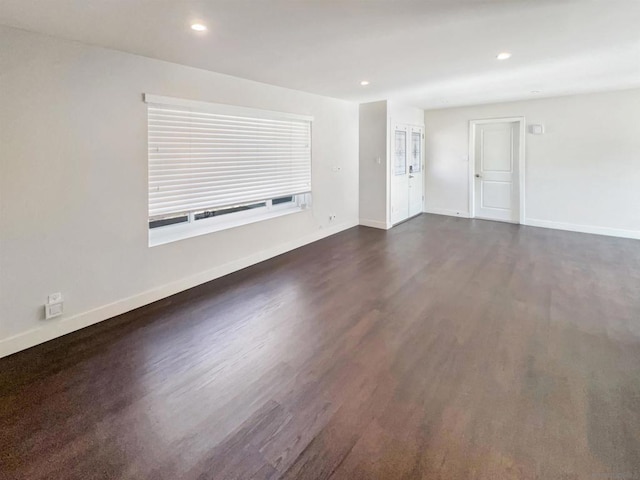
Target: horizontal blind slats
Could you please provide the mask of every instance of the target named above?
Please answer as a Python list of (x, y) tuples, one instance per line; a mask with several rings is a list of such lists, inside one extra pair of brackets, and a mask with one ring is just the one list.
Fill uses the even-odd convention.
[[(150, 155), (150, 158), (159, 162), (172, 160), (181, 162), (182, 164), (186, 164), (192, 159), (195, 161), (203, 161), (216, 160), (223, 161), (226, 159), (232, 159), (253, 158), (257, 161), (268, 160), (274, 157), (282, 158), (281, 152), (266, 152), (258, 156), (253, 152), (245, 152), (237, 154), (232, 154), (232, 152), (192, 152), (191, 157), (186, 158), (178, 153), (172, 153), (158, 154)], [(288, 156), (290, 158), (304, 156), (308, 159), (308, 152), (300, 152)]]
[(306, 184), (307, 172), (301, 172), (295, 175), (289, 176), (286, 181), (282, 180), (282, 175), (276, 172), (274, 174), (262, 176), (259, 180), (252, 180), (250, 175), (236, 176), (224, 179), (220, 178), (209, 178), (205, 179), (195, 178), (188, 178), (178, 179), (171, 181), (154, 181), (150, 182), (150, 195), (169, 196), (174, 192), (182, 193), (188, 189), (188, 191), (195, 192), (204, 188), (228, 185), (237, 185), (241, 182), (243, 187), (248, 187), (252, 185), (283, 183), (290, 183), (294, 182), (302, 184)]
[(155, 187), (159, 185), (180, 182), (193, 183), (196, 179), (201, 182), (209, 181), (219, 181), (239, 179), (245, 178), (258, 177), (266, 181), (271, 177), (278, 178), (287, 172), (293, 175), (300, 175), (306, 177), (309, 173), (307, 167), (300, 167), (295, 169), (247, 169), (239, 171), (219, 170), (199, 170), (196, 172), (182, 170), (178, 173), (161, 173), (149, 174), (150, 185)]
[[(156, 199), (159, 203), (169, 203), (195, 200), (199, 200), (203, 197), (214, 197), (227, 194), (233, 192), (242, 192), (247, 187), (230, 184), (219, 186), (216, 190), (215, 195), (210, 193), (210, 189), (206, 187), (189, 189), (189, 193), (185, 194), (184, 191), (173, 191), (169, 194), (161, 195), (156, 195), (150, 194), (151, 197)], [(306, 191), (306, 184), (301, 182), (299, 184), (287, 182), (272, 182), (260, 184), (252, 184), (252, 195), (257, 191), (277, 189), (290, 186), (297, 190)]]
[[(285, 192), (280, 189), (272, 189), (268, 190), (257, 190), (250, 195), (243, 193), (238, 194), (233, 192), (227, 195), (220, 196), (216, 196), (215, 200), (224, 202), (224, 206), (235, 206), (263, 201), (274, 198), (290, 196), (308, 192), (308, 190), (302, 189), (292, 189)], [(165, 215), (169, 214), (210, 209), (213, 201), (214, 197), (201, 197), (199, 201), (190, 200), (187, 202), (175, 202), (158, 205), (154, 210), (153, 216)]]
[(254, 116), (236, 115), (199, 111), (193, 109), (175, 108), (164, 106), (156, 106), (150, 105), (148, 108), (149, 115), (185, 117), (197, 119), (213, 119), (217, 122), (225, 121), (243, 123), (266, 124), (274, 124), (298, 126), (307, 125), (311, 122), (292, 119), (285, 119), (265, 118)]
[(247, 121), (239, 121), (222, 119), (214, 120), (203, 118), (198, 118), (191, 115), (179, 116), (164, 116), (149, 114), (149, 121), (153, 122), (154, 126), (168, 126), (172, 125), (179, 126), (192, 126), (206, 128), (223, 128), (237, 130), (286, 132), (295, 131), (304, 131), (308, 130), (308, 126), (301, 124), (294, 124), (276, 123), (272, 122), (268, 123), (262, 123)]
[(153, 216), (207, 209), (221, 208), (309, 192), (311, 188), (311, 121), (297, 118), (262, 118), (197, 111), (181, 107), (148, 105), (149, 203), (149, 215)]
[[(276, 155), (272, 155), (258, 158), (248, 155), (240, 155), (232, 157), (222, 156), (212, 157), (211, 155), (195, 157), (188, 163), (179, 157), (174, 156), (158, 158), (154, 158), (154, 164), (149, 168), (165, 169), (169, 169), (173, 167), (180, 168), (188, 168), (200, 166), (221, 167), (228, 165), (234, 167), (244, 167), (254, 165), (258, 166), (263, 165), (272, 165), (274, 157), (281, 158)], [(298, 157), (292, 156), (288, 158), (292, 164), (309, 165), (304, 159), (307, 157)], [(238, 163), (239, 159), (244, 161)]]

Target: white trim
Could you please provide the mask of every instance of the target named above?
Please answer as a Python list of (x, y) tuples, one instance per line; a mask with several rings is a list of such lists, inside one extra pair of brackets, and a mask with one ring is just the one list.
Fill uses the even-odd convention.
[(479, 216), (474, 216), (473, 219), (488, 221), (498, 221), (502, 223), (509, 223), (517, 225), (522, 223), (517, 221), (501, 220), (496, 220), (495, 218), (491, 218)]
[(527, 219), (526, 225), (530, 226), (569, 231), (593, 234), (610, 236), (633, 239), (640, 239), (640, 230), (630, 230), (611, 228), (607, 227), (593, 226), (575, 224), (543, 220), (535, 219)]
[(144, 93), (143, 98), (146, 103), (192, 108), (218, 114), (236, 116), (240, 115), (255, 116), (265, 118), (278, 119), (283, 118), (290, 119), (294, 119), (313, 122), (314, 118), (313, 116), (259, 109), (226, 104), (222, 104), (164, 96)]
[(464, 218), (469, 218), (469, 212), (465, 211), (458, 211), (449, 209), (433, 208), (425, 208), (424, 213), (434, 214), (441, 215), (457, 217)]
[(359, 225), (375, 228), (387, 230), (391, 228), (392, 226), (391, 224), (384, 222), (372, 220), (364, 219), (360, 219), (359, 221)]
[(525, 167), (526, 169), (525, 154), (526, 128), (525, 116), (519, 117), (507, 117), (473, 120), (469, 121), (469, 144), (468, 167), (469, 174), (468, 183), (468, 188), (469, 218), (475, 218), (475, 183), (474, 179), (475, 173), (475, 151), (476, 125), (501, 122), (518, 122), (520, 139), (519, 146), (519, 219), (517, 223), (526, 224)]
[[(291, 202), (274, 206), (267, 206), (233, 213), (222, 216), (153, 228), (149, 230), (149, 248), (189, 238), (259, 222), (265, 220), (303, 211), (305, 210), (300, 206), (302, 200), (298, 198)], [(307, 197), (304, 193), (293, 197)]]
[(323, 229), (306, 236), (253, 254), (227, 263), (214, 268), (112, 303), (57, 321), (50, 321), (42, 326), (5, 339), (0, 341), (0, 358), (20, 351), (127, 312), (188, 289), (242, 269), (348, 229), (358, 225), (358, 221), (353, 221)]

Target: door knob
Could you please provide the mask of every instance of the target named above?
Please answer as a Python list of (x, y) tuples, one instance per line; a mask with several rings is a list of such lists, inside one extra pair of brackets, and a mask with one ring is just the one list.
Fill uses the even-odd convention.
[(479, 174), (475, 174), (476, 179), (477, 178), (480, 178), (482, 176)]

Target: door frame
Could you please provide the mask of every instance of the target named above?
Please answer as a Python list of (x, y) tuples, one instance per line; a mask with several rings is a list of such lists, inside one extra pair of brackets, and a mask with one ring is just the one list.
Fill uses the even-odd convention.
[(518, 129), (520, 137), (518, 157), (518, 167), (519, 176), (518, 180), (519, 192), (519, 207), (518, 224), (525, 224), (525, 214), (526, 210), (525, 199), (525, 132), (525, 116), (518, 117), (504, 117), (474, 120), (469, 121), (469, 161), (468, 169), (469, 175), (468, 179), (469, 185), (469, 218), (475, 218), (475, 146), (477, 125), (493, 123), (519, 123)]
[[(409, 220), (425, 213), (425, 183), (426, 175), (425, 171), (426, 163), (426, 128), (424, 124), (398, 121), (393, 118), (389, 117), (388, 122), (387, 147), (388, 165), (386, 179), (387, 193), (386, 197), (387, 201), (387, 223), (389, 228)], [(392, 187), (394, 172), (394, 151), (395, 133), (396, 127), (406, 127), (407, 134), (405, 147), (406, 151), (406, 175), (409, 176), (409, 166), (412, 128), (416, 128), (420, 129), (422, 133), (421, 144), (421, 168), (422, 182), (420, 183), (422, 190), (421, 211), (411, 216), (410, 205), (408, 205), (409, 213), (407, 217), (394, 223), (392, 220), (392, 200), (393, 198)], [(409, 192), (407, 188), (407, 197)]]

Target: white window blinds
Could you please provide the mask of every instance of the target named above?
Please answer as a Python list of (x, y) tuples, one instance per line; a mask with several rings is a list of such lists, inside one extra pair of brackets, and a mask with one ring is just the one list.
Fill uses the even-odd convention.
[(199, 210), (211, 210), (311, 192), (311, 117), (163, 97), (145, 94), (148, 110), (149, 187), (149, 218)]

